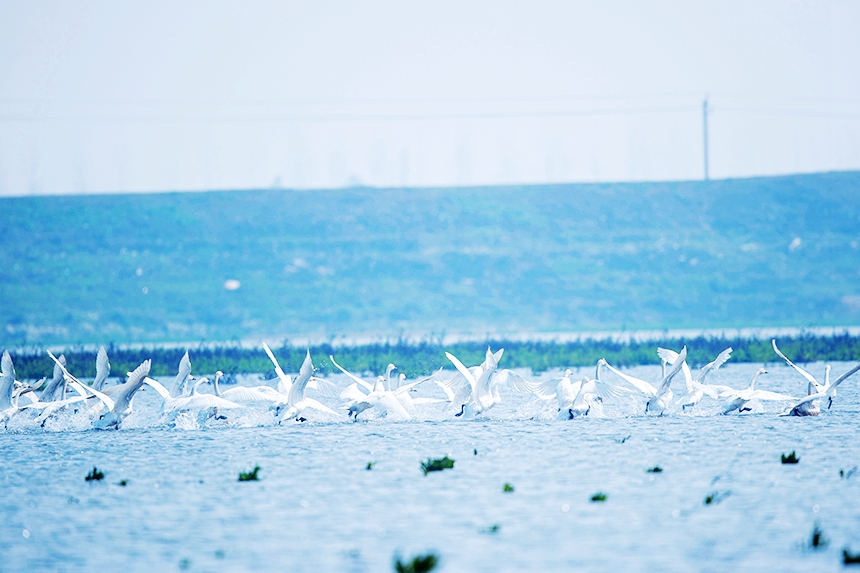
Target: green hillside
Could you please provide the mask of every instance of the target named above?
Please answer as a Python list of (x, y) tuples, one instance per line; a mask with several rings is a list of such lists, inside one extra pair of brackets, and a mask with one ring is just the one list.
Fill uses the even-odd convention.
[[(266, 190), (124, 195), (0, 198), (0, 301), (0, 344), (46, 343), (225, 340), (256, 336), (282, 337), (367, 333), (396, 336), (400, 332), (607, 330), (642, 328), (712, 328), (746, 326), (860, 325), (860, 172), (717, 181), (429, 189)], [(223, 287), (228, 278), (242, 283), (237, 291)]]

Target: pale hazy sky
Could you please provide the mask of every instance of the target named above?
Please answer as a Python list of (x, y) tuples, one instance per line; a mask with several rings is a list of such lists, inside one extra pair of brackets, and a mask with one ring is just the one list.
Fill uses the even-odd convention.
[(860, 2), (721, 1), (467, 2), (217, 2), (210, 0), (151, 2), (0, 1), (0, 195), (281, 187), (316, 188), (353, 185), (414, 186), (702, 178), (702, 99), (710, 93), (710, 171), (714, 178), (860, 168)]

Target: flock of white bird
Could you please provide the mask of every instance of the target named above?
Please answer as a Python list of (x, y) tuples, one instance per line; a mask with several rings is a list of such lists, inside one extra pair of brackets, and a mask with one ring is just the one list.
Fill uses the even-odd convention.
[[(767, 371), (759, 368), (745, 389), (706, 383), (706, 377), (730, 359), (732, 349), (728, 347), (694, 376), (686, 361), (686, 346), (678, 352), (662, 348), (657, 351), (662, 363), (662, 377), (653, 384), (628, 374), (599, 359), (594, 376), (573, 381), (571, 369), (559, 380), (533, 381), (499, 366), (504, 350), (487, 351), (483, 363), (468, 368), (452, 353), (445, 353), (457, 371), (452, 375), (441, 369), (432, 375), (409, 383), (404, 374), (392, 378), (393, 363), (372, 383), (342, 368), (331, 355), (329, 360), (352, 381), (345, 389), (315, 375), (309, 350), (295, 378), (285, 373), (267, 344), (262, 345), (278, 376), (273, 385), (239, 386), (222, 390), (219, 383), (224, 373), (218, 370), (213, 379), (193, 377), (187, 351), (169, 388), (150, 377), (151, 359), (143, 362), (120, 384), (105, 386), (111, 371), (105, 347), (99, 349), (96, 359), (96, 376), (89, 385), (68, 372), (64, 358), (48, 353), (55, 363), (53, 378), (30, 383), (17, 381), (11, 355), (5, 350), (0, 365), (0, 420), (7, 429), (11, 418), (24, 416), (36, 426), (44, 426), (47, 419), (65, 414), (85, 415), (96, 429), (118, 429), (132, 411), (135, 394), (145, 387), (152, 388), (161, 397), (160, 422), (172, 426), (180, 415), (196, 416), (200, 425), (210, 420), (228, 420), (232, 414), (247, 408), (268, 407), (277, 423), (306, 420), (305, 414), (313, 410), (332, 416), (357, 420), (372, 417), (401, 421), (413, 419), (419, 404), (440, 404), (456, 417), (477, 418), (501, 401), (501, 390), (529, 393), (545, 401), (557, 400), (559, 420), (583, 417), (605, 401), (627, 395), (644, 397), (646, 414), (663, 415), (675, 409), (689, 410), (706, 398), (723, 402), (722, 414), (750, 412), (754, 401), (780, 401), (790, 403), (781, 415), (812, 416), (820, 414), (823, 400), (831, 408), (838, 386), (860, 369), (860, 363), (830, 382), (830, 365), (826, 366), (823, 384), (780, 352), (774, 339), (774, 352), (808, 382), (805, 397), (800, 398), (756, 388), (757, 379)], [(412, 396), (418, 386), (433, 381), (445, 392), (445, 399)], [(306, 395), (309, 390), (342, 403), (339, 412)], [(679, 371), (683, 374), (686, 389), (676, 401), (671, 385)], [(200, 386), (211, 383), (214, 393), (203, 393)], [(604, 368), (613, 375), (611, 381), (601, 378)]]

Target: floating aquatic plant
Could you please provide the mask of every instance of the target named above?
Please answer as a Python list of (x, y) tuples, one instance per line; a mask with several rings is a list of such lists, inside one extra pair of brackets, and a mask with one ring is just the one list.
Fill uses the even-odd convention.
[(399, 556), (395, 557), (394, 568), (397, 573), (427, 573), (435, 569), (439, 561), (438, 556), (433, 553), (415, 556), (410, 561), (402, 562)]
[(600, 492), (598, 492), (591, 496), (590, 501), (593, 502), (605, 502), (607, 499), (607, 494)]
[(649, 468), (645, 471), (648, 473), (662, 473), (663, 469), (659, 466), (655, 466), (651, 468)]
[(622, 444), (626, 442), (631, 436), (631, 435), (624, 436), (626, 437), (615, 439), (616, 443)]
[(85, 481), (99, 481), (104, 479), (104, 473), (99, 470), (94, 466), (91, 472), (85, 477)]
[(421, 468), (425, 476), (430, 472), (439, 471), (446, 469), (453, 469), (455, 461), (447, 456), (442, 458), (432, 459), (428, 458), (426, 462), (421, 462)]
[(856, 466), (847, 471), (841, 469), (839, 470), (839, 474), (840, 478), (847, 479), (848, 479), (853, 475), (856, 473), (858, 468)]
[(844, 547), (843, 552), (843, 565), (860, 565), (860, 553), (856, 553), (854, 554), (850, 553), (848, 549)]
[(789, 455), (781, 454), (781, 464), (796, 464), (800, 461), (796, 454), (793, 449)]
[(725, 491), (727, 492), (713, 492), (705, 497), (703, 501), (703, 505), (715, 505), (719, 503), (729, 496), (731, 492)]
[(818, 522), (815, 522), (810, 538), (809, 545), (811, 549), (817, 550), (822, 549), (828, 545), (828, 541), (820, 527)]
[(369, 462), (368, 461), (365, 469), (369, 471), (370, 470), (372, 469), (376, 462), (372, 461)]
[(507, 493), (511, 493), (515, 491), (513, 486), (509, 483), (505, 483), (503, 487), (503, 492)]
[(124, 479), (123, 479), (117, 484), (124, 487), (128, 485), (128, 480)]
[(242, 482), (249, 481), (259, 481), (258, 473), (261, 468), (257, 464), (251, 471), (247, 472), (240, 472), (239, 476), (238, 481)]

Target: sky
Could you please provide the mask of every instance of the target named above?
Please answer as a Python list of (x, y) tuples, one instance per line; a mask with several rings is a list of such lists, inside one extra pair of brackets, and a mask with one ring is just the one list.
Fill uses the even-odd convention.
[(704, 176), (703, 100), (708, 97), (708, 164), (712, 179), (860, 168), (860, 2), (733, 1), (455, 2), (221, 2), (206, 0), (131, 2), (0, 0), (0, 195), (53, 194), (261, 188), (319, 189), (360, 185), (398, 187), (698, 179)]

